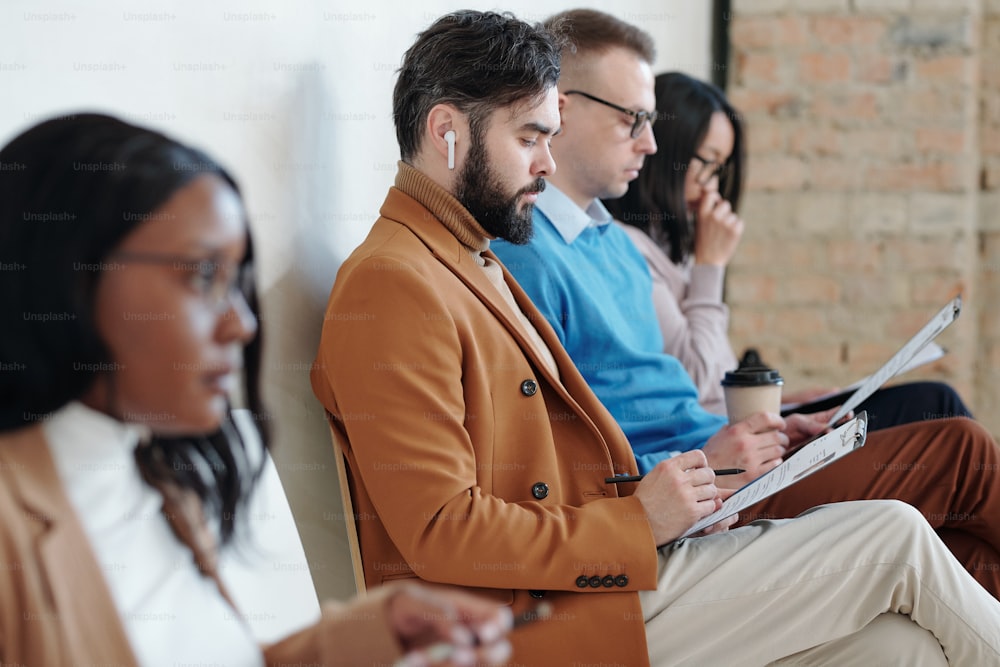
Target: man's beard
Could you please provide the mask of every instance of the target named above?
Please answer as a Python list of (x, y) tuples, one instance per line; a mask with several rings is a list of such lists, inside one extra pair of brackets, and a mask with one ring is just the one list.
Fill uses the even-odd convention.
[(530, 203), (519, 208), (520, 199), (523, 194), (543, 191), (547, 183), (540, 177), (530, 185), (517, 191), (512, 197), (506, 197), (501, 180), (493, 169), (485, 149), (485, 142), (479, 137), (474, 137), (463, 167), (459, 174), (456, 189), (456, 197), (489, 234), (517, 245), (524, 245), (531, 240), (533, 233), (532, 216), (534, 205)]

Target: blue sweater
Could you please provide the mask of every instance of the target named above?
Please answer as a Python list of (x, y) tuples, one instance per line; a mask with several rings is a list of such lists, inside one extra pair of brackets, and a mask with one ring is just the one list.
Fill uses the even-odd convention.
[(641, 474), (649, 471), (656, 463), (677, 453), (701, 447), (726, 423), (726, 418), (706, 412), (698, 403), (697, 389), (679, 360), (663, 352), (663, 342), (651, 297), (652, 283), (645, 261), (626, 234), (614, 224), (587, 227), (569, 244), (537, 206), (534, 213), (534, 237), (528, 245), (518, 246), (497, 239), (490, 246), (554, 328), (566, 350), (595, 393), (619, 423), (632, 444)]

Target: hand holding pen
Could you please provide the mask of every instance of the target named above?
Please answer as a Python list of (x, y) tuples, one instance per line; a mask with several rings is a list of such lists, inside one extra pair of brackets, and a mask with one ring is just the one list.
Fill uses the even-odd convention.
[(634, 492), (634, 497), (640, 501), (650, 526), (656, 545), (665, 544), (679, 537), (698, 521), (720, 508), (724, 494), (715, 484), (716, 475), (709, 466), (704, 451), (698, 449), (685, 452), (660, 462), (642, 478)]

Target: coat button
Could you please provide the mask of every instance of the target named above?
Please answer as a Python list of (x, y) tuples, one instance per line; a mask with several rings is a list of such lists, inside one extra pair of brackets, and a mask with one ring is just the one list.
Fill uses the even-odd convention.
[(575, 583), (578, 588), (584, 588), (588, 587), (589, 583), (588, 578), (584, 575), (582, 575), (577, 578)]
[(615, 578), (611, 575), (606, 575), (602, 580), (602, 586), (606, 588), (612, 588), (615, 584)]
[(523, 395), (528, 396), (533, 396), (537, 391), (537, 384), (534, 380), (530, 379), (526, 379), (521, 383), (520, 388)]
[(618, 587), (625, 587), (629, 584), (629, 579), (627, 575), (622, 574), (615, 577), (614, 582)]
[(528, 592), (531, 598), (537, 599), (541, 599), (545, 597), (545, 591), (537, 590), (532, 590)]
[(589, 578), (589, 586), (593, 588), (598, 588), (602, 585), (601, 577), (596, 575)]
[(533, 497), (540, 500), (546, 498), (549, 492), (549, 488), (547, 484), (543, 482), (538, 482), (533, 485), (531, 490)]

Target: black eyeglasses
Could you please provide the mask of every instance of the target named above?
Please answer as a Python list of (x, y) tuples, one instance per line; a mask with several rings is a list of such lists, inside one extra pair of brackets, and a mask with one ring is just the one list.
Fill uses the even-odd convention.
[(225, 261), (214, 255), (202, 258), (183, 255), (133, 252), (119, 252), (112, 256), (112, 261), (160, 264), (171, 264), (174, 269), (182, 271), (188, 275), (188, 283), (210, 306), (222, 312), (235, 303), (234, 299), (237, 295), (246, 303), (251, 293), (253, 282), (253, 268), (250, 262), (239, 264)]
[(695, 179), (698, 184), (703, 186), (709, 182), (713, 177), (718, 177), (722, 179), (729, 166), (729, 160), (722, 161), (706, 159), (695, 153), (692, 158), (701, 163), (701, 167), (698, 172)]
[(660, 113), (656, 110), (648, 111), (643, 110), (637, 111), (623, 107), (585, 92), (577, 90), (568, 90), (564, 94), (578, 94), (586, 98), (604, 105), (626, 114), (633, 118), (633, 123), (630, 135), (633, 139), (638, 138), (646, 122), (654, 123), (660, 117)]

